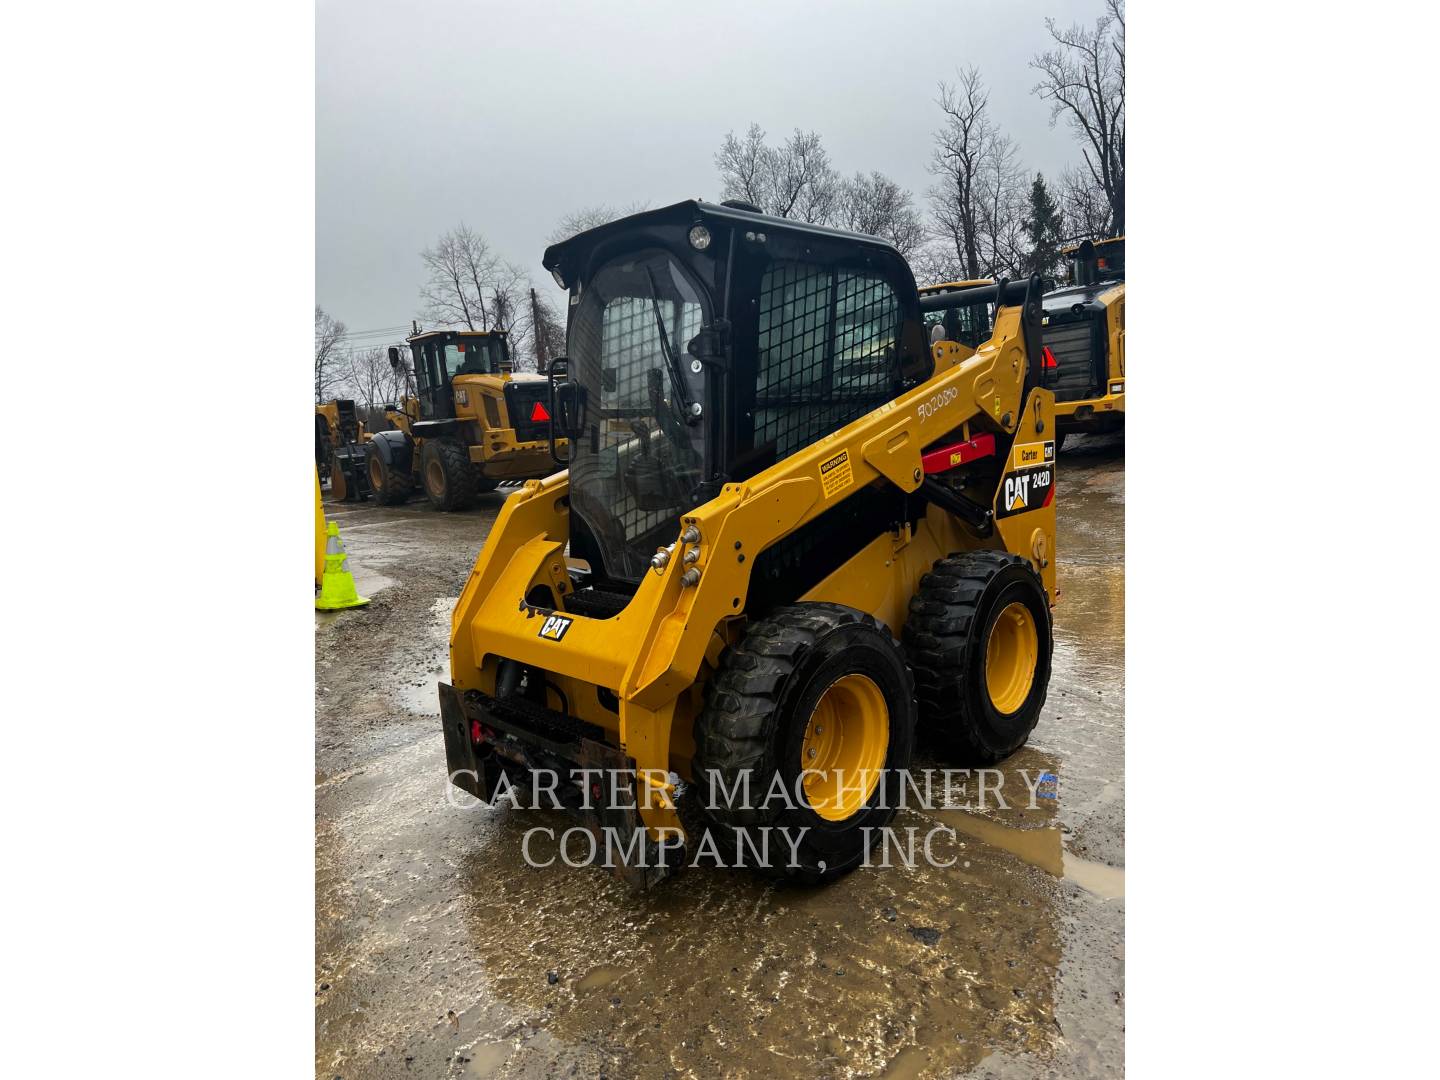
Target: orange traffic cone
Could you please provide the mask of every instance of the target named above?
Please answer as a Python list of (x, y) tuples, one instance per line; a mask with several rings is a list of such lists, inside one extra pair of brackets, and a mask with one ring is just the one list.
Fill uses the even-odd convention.
[(347, 557), (340, 539), (337, 522), (329, 521), (327, 529), (327, 541), (320, 595), (316, 598), (315, 607), (319, 610), (338, 610), (362, 606), (369, 603), (370, 599), (358, 596), (353, 576), (344, 566)]

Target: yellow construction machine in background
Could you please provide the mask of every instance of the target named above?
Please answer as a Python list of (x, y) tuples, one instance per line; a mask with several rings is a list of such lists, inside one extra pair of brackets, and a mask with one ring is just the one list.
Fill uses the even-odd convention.
[(316, 406), (316, 464), (319, 475), (328, 479), (333, 499), (344, 501), (363, 500), (369, 496), (370, 490), (364, 446), (367, 436), (364, 422), (359, 419), (354, 400), (334, 399)]
[(547, 475), (558, 467), (552, 455), (547, 382), (543, 376), (514, 372), (506, 332), (438, 330), (414, 334), (409, 339), (410, 363), (401, 356), (398, 347), (390, 350), (391, 365), (404, 374), (413, 392), (385, 414), (395, 430), (376, 432), (365, 446), (369, 483), (381, 503), (399, 504), (421, 487), (435, 509), (460, 511), (473, 505), (478, 495), (494, 490), (499, 484)]
[(1071, 284), (1044, 295), (1046, 363), (1051, 369), (1050, 380), (1055, 393), (1059, 445), (1069, 433), (1099, 433), (1123, 430), (1125, 406), (1125, 285), (1124, 236), (1096, 242), (1086, 241), (1062, 252), (1071, 261)]

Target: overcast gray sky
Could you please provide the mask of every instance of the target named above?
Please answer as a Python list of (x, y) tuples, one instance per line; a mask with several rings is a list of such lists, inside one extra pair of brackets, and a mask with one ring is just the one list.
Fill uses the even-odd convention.
[(1031, 93), (1036, 74), (1027, 63), (1048, 41), (1043, 18), (1089, 23), (1102, 12), (1100, 0), (963, 0), (729, 1), (704, 5), (632, 0), (580, 3), (472, 0), (320, 0), (317, 6), (316, 301), (355, 331), (405, 324), (418, 313), (422, 267), (417, 253), (462, 220), (553, 290), (539, 257), (561, 213), (595, 203), (664, 205), (690, 197), (719, 198), (713, 155), (727, 131), (743, 132), (753, 119), (776, 141), (796, 127), (818, 131), (841, 174), (878, 169), (902, 184), (923, 205), (933, 133), (940, 125), (936, 86), (966, 64), (978, 65), (990, 89), (992, 115), (1018, 143), (1024, 164), (1051, 177), (1080, 156), (1064, 121), (1050, 128), (1048, 106)]

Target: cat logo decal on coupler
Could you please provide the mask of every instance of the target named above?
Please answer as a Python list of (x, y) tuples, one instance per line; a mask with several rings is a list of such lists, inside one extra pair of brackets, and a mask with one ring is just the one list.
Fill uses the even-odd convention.
[(549, 641), (560, 642), (573, 621), (571, 618), (560, 615), (551, 615), (546, 617), (539, 631), (538, 636)]

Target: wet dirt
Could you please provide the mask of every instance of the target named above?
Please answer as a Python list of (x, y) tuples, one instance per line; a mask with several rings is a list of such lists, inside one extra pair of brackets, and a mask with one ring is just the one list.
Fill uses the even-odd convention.
[[(863, 868), (821, 890), (771, 885), (744, 871), (694, 867), (641, 896), (599, 870), (525, 864), (520, 847), (527, 828), (570, 826), (557, 812), (455, 807), (448, 801), (434, 683), (445, 675), (449, 613), (502, 500), (496, 493), (471, 512), (439, 515), (421, 501), (396, 508), (333, 505), (354, 569), (385, 579), (369, 607), (317, 618), (316, 1077), (785, 1076), (1114, 1076), (1123, 1070), (1123, 440), (1082, 437), (1068, 443), (1060, 461), (1059, 603), (1053, 676), (1045, 713), (1029, 745), (1002, 765), (1004, 805), (967, 794), (947, 809), (904, 809), (895, 820), (897, 835), (931, 840), (930, 857)], [(542, 860), (555, 852), (542, 841), (532, 849)], [(941, 767), (923, 753), (916, 767)]]

